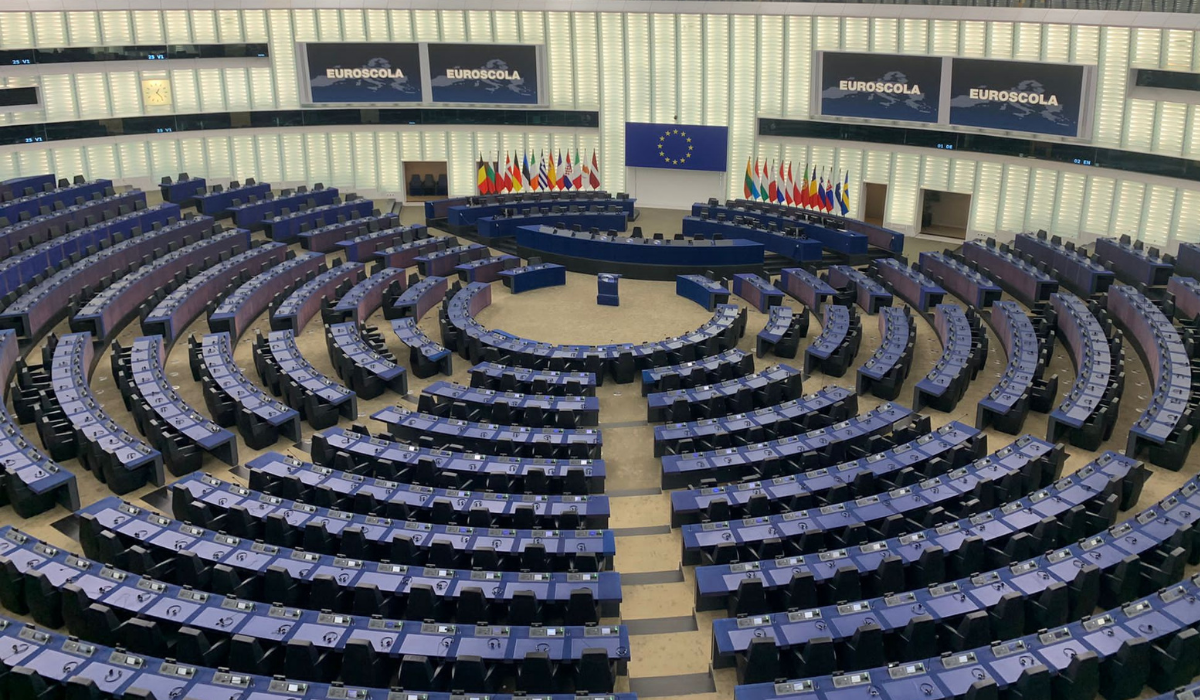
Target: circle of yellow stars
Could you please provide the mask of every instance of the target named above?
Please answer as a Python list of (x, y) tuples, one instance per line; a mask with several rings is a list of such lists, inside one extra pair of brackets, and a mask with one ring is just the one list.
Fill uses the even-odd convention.
[[(659, 156), (663, 158), (665, 163), (673, 165), (678, 165), (682, 163), (686, 163), (690, 158), (693, 152), (692, 138), (686, 136), (686, 132), (678, 129), (669, 129), (664, 132), (664, 135), (659, 137)], [(672, 158), (666, 154), (665, 149), (667, 137), (678, 136), (684, 138), (687, 145), (687, 149), (682, 157), (678, 158)]]

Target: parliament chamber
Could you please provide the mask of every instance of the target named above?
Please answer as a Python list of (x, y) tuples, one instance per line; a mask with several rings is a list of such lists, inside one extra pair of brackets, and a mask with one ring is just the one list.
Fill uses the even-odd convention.
[(1199, 9), (1190, 0), (892, 3), (596, 2), (589, 6), (221, 0), (174, 8), (67, 0), (0, 8), (0, 598), (0, 698), (16, 700), (776, 700), (1194, 700), (1200, 696), (1200, 214)]

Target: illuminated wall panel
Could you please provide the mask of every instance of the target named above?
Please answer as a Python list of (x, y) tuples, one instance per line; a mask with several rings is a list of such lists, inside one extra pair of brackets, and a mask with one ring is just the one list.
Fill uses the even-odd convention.
[(1051, 231), (1056, 234), (1068, 238), (1078, 238), (1080, 231), (1082, 209), (1085, 201), (1085, 190), (1088, 177), (1077, 173), (1064, 172), (1060, 174), (1056, 201), (1052, 211)]
[(654, 14), (651, 19), (653, 38), (651, 45), (654, 84), (652, 106), (652, 121), (674, 123), (678, 116), (677, 94), (678, 82), (677, 78), (678, 64), (676, 18), (675, 14)]
[(1107, 177), (1089, 177), (1083, 210), (1082, 232), (1100, 236), (1108, 235), (1113, 207), (1113, 199), (1116, 187), (1115, 181)]

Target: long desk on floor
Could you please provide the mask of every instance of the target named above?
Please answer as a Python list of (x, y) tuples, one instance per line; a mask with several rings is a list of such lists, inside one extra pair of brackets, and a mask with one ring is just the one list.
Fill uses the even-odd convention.
[(449, 204), (441, 211), (440, 202), (426, 202), (426, 218), (445, 218), (450, 227), (474, 226), (480, 217), (496, 216), (507, 210), (522, 212), (549, 207), (559, 207), (565, 210), (571, 207), (616, 206), (632, 218), (635, 212), (636, 199), (626, 198), (613, 198), (607, 191), (576, 193), (552, 193), (548, 196), (539, 196), (545, 193), (536, 193), (528, 195), (499, 195), (459, 199), (462, 201), (446, 200)]
[(1019, 252), (1030, 256), (1037, 262), (1045, 265), (1055, 273), (1055, 277), (1076, 293), (1086, 297), (1105, 292), (1115, 280), (1114, 273), (1091, 259), (1071, 242), (1064, 244), (1058, 236), (1047, 239), (1044, 231), (1039, 231), (1037, 235), (1019, 234), (1015, 237), (1014, 248)]
[(1194, 320), (1200, 316), (1200, 281), (1194, 278), (1175, 275), (1171, 277), (1168, 283), (1168, 290), (1173, 296), (1176, 310), (1186, 319)]
[(1094, 242), (1094, 251), (1099, 261), (1116, 273), (1117, 277), (1127, 284), (1142, 285), (1151, 287), (1166, 285), (1174, 270), (1174, 265), (1161, 257), (1158, 250), (1154, 247), (1144, 248), (1141, 242), (1132, 243), (1127, 235), (1119, 239), (1099, 238)]
[(246, 183), (240, 187), (228, 189), (218, 192), (211, 192), (197, 194), (195, 198), (197, 210), (202, 214), (216, 218), (222, 218), (228, 214), (235, 201), (246, 202), (250, 201), (251, 197), (265, 197), (271, 190), (269, 183)]
[(747, 240), (762, 244), (767, 251), (781, 255), (793, 261), (804, 262), (820, 261), (823, 256), (823, 247), (821, 241), (785, 231), (772, 230), (760, 225), (754, 226), (728, 221), (718, 221), (711, 219), (693, 216), (683, 218), (682, 233), (694, 237), (712, 237), (719, 235), (726, 239), (734, 240), (738, 239)]
[(982, 270), (986, 270), (989, 276), (1000, 284), (1002, 288), (1026, 306), (1032, 306), (1049, 300), (1051, 294), (1058, 291), (1059, 283), (1054, 277), (1022, 259), (1013, 253), (1006, 244), (997, 245), (990, 239), (986, 242), (968, 241), (963, 244), (962, 253), (965, 260), (976, 265)]
[(892, 258), (881, 258), (874, 263), (875, 272), (877, 276), (891, 287), (902, 299), (922, 312), (929, 312), (930, 308), (939, 305), (946, 295), (946, 290), (914, 267), (909, 267), (905, 261)]
[(751, 272), (760, 269), (763, 262), (764, 248), (761, 244), (743, 240), (659, 240), (568, 231), (545, 226), (518, 228), (517, 233), (518, 254), (525, 258), (540, 256), (548, 262), (558, 262), (575, 271), (588, 272), (615, 272), (634, 279), (672, 279), (686, 268), (742, 271)]
[(768, 227), (773, 225), (780, 231), (794, 229), (798, 233), (818, 242), (826, 249), (848, 256), (864, 256), (868, 254), (869, 239), (866, 235), (841, 228), (833, 228), (826, 224), (842, 227), (841, 223), (812, 218), (797, 211), (773, 211), (765, 205), (746, 203), (734, 207), (693, 204), (692, 216), (705, 217), (719, 221), (751, 220)]
[(173, 203), (183, 206), (194, 206), (196, 196), (206, 191), (207, 182), (205, 178), (192, 178), (182, 177), (177, 181), (172, 182), (166, 177), (160, 185), (160, 193), (164, 201)]
[(592, 229), (608, 232), (626, 231), (629, 214), (624, 211), (604, 211), (599, 208), (592, 210), (553, 213), (541, 211), (530, 211), (507, 216), (494, 216), (480, 217), (476, 222), (476, 231), (480, 238), (515, 237), (518, 227), (543, 225), (585, 231)]
[(925, 251), (920, 254), (920, 270), (975, 309), (987, 308), (1002, 298), (1002, 289), (989, 278), (966, 263), (946, 253)]
[(754, 206), (791, 215), (798, 214), (805, 219), (833, 229), (842, 229), (866, 236), (871, 246), (899, 254), (903, 254), (904, 242), (904, 234), (856, 219), (827, 213), (801, 210), (781, 204), (773, 204), (741, 199), (726, 202), (726, 206)]
[(1130, 430), (1126, 452), (1133, 457), (1148, 451), (1150, 463), (1174, 470), (1180, 469), (1185, 463), (1197, 429), (1198, 382), (1184, 342), (1177, 329), (1155, 304), (1132, 287), (1116, 283), (1107, 294), (1107, 309), (1123, 328), (1134, 347), (1140, 351), (1152, 380), (1153, 392), (1149, 404)]

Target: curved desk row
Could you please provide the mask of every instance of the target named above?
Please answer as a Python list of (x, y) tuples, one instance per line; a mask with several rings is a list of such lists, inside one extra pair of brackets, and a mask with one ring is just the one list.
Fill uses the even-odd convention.
[(484, 328), (473, 316), (491, 303), (491, 284), (472, 283), (455, 294), (443, 308), (446, 331), (453, 330), (454, 346), (460, 354), (474, 362), (484, 359), (505, 364), (558, 371), (583, 371), (593, 373), (600, 385), (607, 370), (619, 384), (634, 381), (639, 370), (716, 355), (735, 346), (745, 330), (747, 312), (736, 305), (720, 305), (709, 321), (692, 332), (679, 337), (639, 344), (614, 344), (594, 346), (556, 345), (541, 343)]
[(744, 240), (659, 240), (560, 230), (547, 226), (530, 226), (517, 229), (518, 254), (524, 258), (537, 257), (566, 266), (569, 270), (588, 273), (605, 272), (618, 273), (632, 279), (672, 280), (679, 274), (686, 274), (700, 270), (714, 270), (721, 274), (737, 272), (754, 272), (760, 270), (764, 259), (764, 248), (762, 244)]
[(215, 422), (224, 427), (237, 426), (246, 444), (253, 449), (262, 449), (275, 443), (281, 434), (297, 443), (301, 438), (300, 417), (298, 411), (272, 398), (247, 378), (233, 358), (233, 342), (228, 332), (205, 334), (198, 342), (194, 336), (189, 339), (189, 362), (193, 378), (201, 382), (206, 405)]
[(935, 252), (927, 251), (920, 254), (920, 268), (923, 273), (975, 309), (985, 309), (1002, 298), (1002, 289), (986, 276), (976, 269), (978, 265), (969, 264), (946, 252)]
[(823, 256), (823, 248), (821, 242), (801, 234), (771, 229), (752, 220), (742, 221), (719, 221), (708, 218), (707, 212), (702, 212), (700, 216), (684, 217), (682, 224), (682, 234), (694, 237), (714, 237), (718, 235), (731, 240), (742, 239), (762, 244), (765, 250), (798, 262), (811, 262), (820, 261)]

